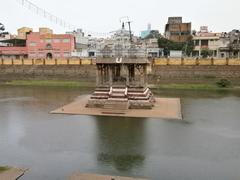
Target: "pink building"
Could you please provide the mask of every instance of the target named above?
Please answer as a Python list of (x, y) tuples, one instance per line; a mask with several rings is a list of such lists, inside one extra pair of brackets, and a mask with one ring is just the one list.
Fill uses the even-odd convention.
[(70, 58), (72, 54), (75, 50), (75, 39), (74, 35), (68, 34), (53, 34), (51, 29), (46, 28), (40, 28), (40, 32), (30, 32), (26, 33), (26, 39), (17, 38), (13, 39), (2, 40), (0, 46), (0, 58), (5, 58), (18, 59), (23, 58), (38, 59), (42, 59), (46, 58), (50, 59), (55, 58)]
[(0, 47), (0, 58), (6, 59), (10, 58), (11, 59), (15, 59), (26, 58), (28, 57), (27, 53), (27, 49), (26, 45), (25, 47), (20, 47), (12, 46), (14, 47), (8, 46), (6, 47)]
[(27, 35), (27, 40), (26, 44), (28, 53), (28, 58), (50, 58), (48, 59), (57, 58), (67, 58), (71, 57), (72, 52), (74, 52), (75, 48), (75, 38), (73, 35), (67, 34), (41, 34), (38, 32), (33, 32)]

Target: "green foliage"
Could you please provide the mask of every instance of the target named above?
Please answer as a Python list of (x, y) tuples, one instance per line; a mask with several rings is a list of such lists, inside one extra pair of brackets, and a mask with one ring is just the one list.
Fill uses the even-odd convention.
[(216, 85), (212, 84), (195, 84), (187, 83), (185, 84), (164, 84), (157, 86), (161, 89), (171, 89), (186, 90), (215, 90), (219, 89)]
[(185, 55), (189, 56), (193, 51), (194, 47), (194, 44), (192, 40), (190, 39), (189, 41), (185, 42), (174, 42), (162, 37), (158, 39), (158, 44), (159, 48), (163, 48), (164, 50), (164, 55), (167, 56), (170, 54), (170, 50), (174, 50), (183, 51)]
[(6, 85), (21, 86), (34, 86), (51, 87), (95, 87), (95, 83), (89, 82), (70, 81), (47, 80), (14, 80), (16, 81), (11, 81), (6, 83)]
[(219, 86), (217, 87), (226, 88), (230, 86), (231, 86), (231, 82), (229, 80), (225, 79), (223, 79), (219, 80), (216, 84)]
[(6, 171), (10, 169), (9, 167), (4, 166), (0, 166), (0, 173), (4, 171)]
[(201, 52), (201, 56), (204, 58), (206, 58), (213, 55), (213, 52), (208, 49), (203, 49)]

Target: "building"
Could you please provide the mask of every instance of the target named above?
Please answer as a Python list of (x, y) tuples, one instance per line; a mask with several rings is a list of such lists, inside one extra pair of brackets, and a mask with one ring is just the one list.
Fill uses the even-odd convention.
[(89, 37), (85, 37), (85, 35), (83, 31), (81, 30), (83, 29), (77, 29), (77, 31), (69, 32), (68, 32), (65, 34), (70, 34), (74, 36), (75, 37), (76, 47), (76, 51), (72, 53), (72, 56), (77, 57), (88, 57), (89, 55)]
[(33, 31), (33, 29), (28, 27), (23, 27), (17, 30), (17, 32), (18, 34), (16, 38), (19, 39), (25, 39), (26, 41), (27, 35), (27, 34)]
[(170, 40), (176, 42), (185, 42), (191, 39), (191, 23), (183, 23), (182, 21), (182, 17), (169, 17), (168, 20), (168, 22), (165, 27), (165, 37)]
[(18, 39), (14, 37), (12, 39), (11, 36), (8, 36), (0, 41), (0, 58), (9, 59), (14, 59), (27, 58), (28, 56), (27, 51), (26, 40), (24, 39)]
[(45, 33), (40, 34), (40, 32), (33, 32), (27, 35), (27, 43), (28, 57), (31, 58), (46, 58), (50, 59), (55, 58), (70, 58), (75, 50), (75, 39), (73, 35), (67, 34), (43, 34)]
[(141, 31), (141, 35), (140, 35), (142, 39), (146, 38), (149, 34), (150, 36), (151, 30), (151, 24), (148, 24), (148, 26), (147, 30)]
[(40, 28), (38, 32), (32, 32), (30, 28), (20, 28), (18, 32), (17, 38), (3, 39), (5, 40), (0, 41), (0, 57), (3, 58), (14, 58), (12, 59), (27, 58), (35, 59), (48, 58), (50, 59), (55, 58), (68, 58), (72, 57), (72, 54), (75, 50), (75, 39), (73, 35), (67, 34), (53, 34), (52, 30), (47, 28)]
[(224, 58), (229, 57), (229, 54), (228, 49), (230, 41), (229, 36), (225, 33), (219, 33), (209, 32), (207, 26), (202, 26), (204, 27), (201, 27), (199, 32), (196, 33), (193, 37), (194, 47), (193, 56), (195, 56), (197, 57), (202, 55), (202, 51), (207, 51), (209, 52), (209, 56), (212, 57)]
[(89, 50), (88, 48), (89, 55), (96, 57), (108, 58), (115, 57), (136, 58), (157, 57), (161, 56), (160, 55), (160, 50), (158, 47), (158, 41), (157, 36), (158, 38), (159, 32), (157, 31), (150, 31), (150, 33), (147, 37), (143, 39), (132, 34), (130, 36), (130, 34), (129, 30), (125, 29), (125, 26), (123, 22), (122, 27), (122, 28), (116, 31), (114, 31), (112, 36), (108, 38), (102, 39), (104, 38), (98, 39), (95, 38), (89, 39)]
[(53, 34), (53, 30), (49, 28), (45, 28), (41, 27), (43, 28), (39, 28), (39, 31), (40, 35), (51, 34)]
[(103, 39), (99, 39), (99, 41), (97, 41), (96, 48), (96, 57), (110, 58), (111, 57), (132, 57), (130, 58), (145, 57), (146, 55), (146, 49), (143, 48), (139, 42), (139, 38), (130, 33), (129, 31), (125, 29), (125, 25), (123, 22), (122, 27), (122, 28), (118, 30), (113, 32), (113, 35), (109, 38)]
[(229, 46), (229, 56), (233, 58), (240, 58), (240, 30), (237, 30), (236, 29), (232, 30), (232, 31), (228, 33), (230, 43)]

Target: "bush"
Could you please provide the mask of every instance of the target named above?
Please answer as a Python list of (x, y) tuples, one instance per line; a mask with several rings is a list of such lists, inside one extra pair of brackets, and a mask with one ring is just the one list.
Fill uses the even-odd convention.
[(226, 79), (222, 79), (217, 82), (218, 87), (225, 88), (230, 86), (231, 84), (232, 83), (228, 80)]

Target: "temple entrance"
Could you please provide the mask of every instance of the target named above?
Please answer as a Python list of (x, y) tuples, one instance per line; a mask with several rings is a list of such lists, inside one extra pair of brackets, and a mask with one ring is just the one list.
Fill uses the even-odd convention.
[(129, 65), (128, 69), (129, 71), (129, 81), (132, 82), (135, 80), (135, 66), (133, 65)]
[(122, 68), (123, 68), (121, 65), (117, 64), (118, 65), (114, 65), (109, 68), (111, 68), (113, 69), (109, 71), (112, 71), (112, 79), (113, 77), (112, 81), (112, 85), (122, 85), (126, 86), (126, 79), (128, 78), (124, 77), (124, 76)]
[(52, 53), (47, 53), (46, 58), (48, 59), (52, 59), (53, 57)]

